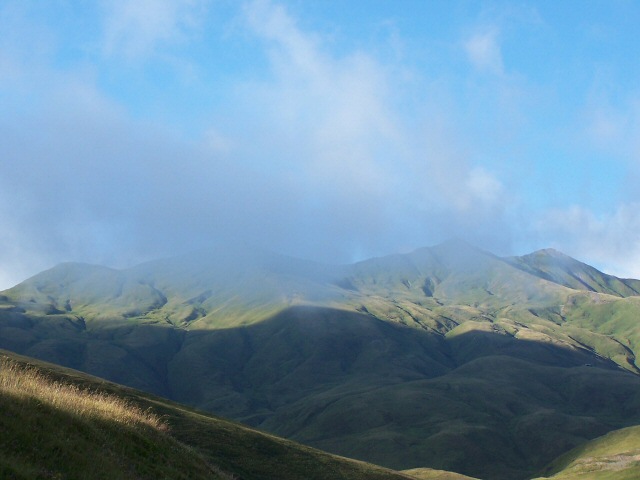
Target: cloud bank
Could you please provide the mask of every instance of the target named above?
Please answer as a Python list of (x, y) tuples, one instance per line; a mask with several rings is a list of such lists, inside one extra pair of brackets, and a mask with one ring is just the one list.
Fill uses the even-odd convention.
[[(617, 264), (631, 247), (638, 261), (624, 273), (640, 274), (640, 229), (633, 202), (621, 203), (609, 217), (599, 217), (587, 207), (534, 209), (527, 204), (519, 155), (528, 84), (510, 71), (503, 53), (499, 25), (478, 29), (470, 36), (463, 31), (449, 42), (449, 52), (462, 63), (448, 71), (422, 70), (402, 57), (389, 57), (361, 47), (336, 49), (332, 35), (307, 27), (283, 4), (262, 0), (245, 3), (215, 28), (217, 41), (238, 46), (255, 66), (223, 64), (224, 51), (216, 59), (202, 46), (211, 41), (212, 19), (221, 15), (209, 1), (165, 0), (158, 2), (105, 2), (92, 11), (95, 27), (78, 49), (28, 2), (9, 2), (1, 9), (0, 26), (22, 25), (0, 43), (0, 97), (4, 103), (0, 126), (0, 287), (6, 287), (57, 262), (73, 260), (121, 266), (225, 242), (246, 244), (321, 261), (348, 262), (370, 256), (406, 251), (456, 236), (503, 255), (525, 248), (553, 246), (608, 266)], [(605, 141), (618, 131), (596, 116), (584, 131), (598, 130)], [(174, 128), (190, 103), (197, 128)], [(167, 109), (166, 117), (143, 113), (145, 102)], [(637, 158), (637, 145), (630, 141), (628, 151)], [(132, 79), (129, 86), (119, 84), (120, 77)], [(387, 47), (398, 43), (395, 32)], [(491, 103), (490, 119), (484, 108)]]

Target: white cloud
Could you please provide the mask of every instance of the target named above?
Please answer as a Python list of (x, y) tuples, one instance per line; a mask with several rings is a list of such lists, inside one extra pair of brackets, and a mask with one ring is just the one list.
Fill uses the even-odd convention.
[(626, 127), (626, 119), (616, 112), (606, 109), (599, 108), (592, 111), (590, 115), (589, 122), (587, 129), (587, 133), (594, 143), (601, 145), (605, 145), (619, 142), (623, 138)]
[(158, 47), (187, 39), (192, 31), (200, 26), (202, 14), (209, 0), (111, 0), (102, 2), (106, 13), (103, 46), (106, 55), (121, 55), (129, 59), (135, 59), (155, 53)]
[(274, 44), (277, 48), (271, 51), (275, 61), (279, 63), (278, 67), (287, 69), (292, 68), (306, 76), (317, 76), (321, 79), (324, 75), (322, 62), (319, 57), (318, 46), (320, 40), (312, 35), (303, 33), (298, 27), (293, 19), (282, 5), (275, 4), (267, 0), (255, 0), (245, 4), (244, 11), (248, 24), (255, 33)]
[(203, 140), (205, 148), (214, 154), (227, 155), (231, 153), (234, 149), (233, 141), (215, 128), (211, 127), (204, 133)]
[[(386, 69), (367, 54), (357, 52), (342, 58), (336, 58), (323, 51), (321, 36), (302, 32), (283, 7), (266, 1), (255, 1), (245, 7), (248, 24), (252, 31), (266, 42), (275, 78), (271, 81), (247, 84), (243, 93), (249, 100), (248, 108), (264, 112), (264, 116), (257, 119), (256, 130), (265, 129), (275, 134), (281, 144), (274, 147), (293, 150), (296, 171), (302, 166), (308, 180), (322, 178), (352, 188), (377, 189), (387, 174), (385, 164), (376, 157), (377, 146), (398, 141), (393, 115), (388, 106), (390, 94)], [(286, 131), (295, 132), (291, 137)]]
[(474, 67), (483, 72), (501, 75), (504, 71), (503, 61), (501, 49), (498, 39), (498, 29), (491, 28), (474, 34), (464, 42), (464, 48), (468, 58)]
[(3, 248), (0, 252), (0, 290), (11, 287), (28, 277), (52, 265), (38, 251), (30, 240), (23, 235), (11, 214), (16, 214), (15, 209), (23, 210), (18, 198), (12, 198), (0, 191), (0, 244)]
[[(171, 127), (134, 120), (126, 105), (109, 98), (91, 72), (58, 68), (52, 62), (28, 62), (28, 56), (18, 58), (29, 86), (20, 102), (20, 116), (0, 112), (0, 189), (9, 207), (1, 219), (7, 241), (20, 247), (15, 257), (35, 259), (43, 268), (47, 262), (77, 260), (118, 265), (156, 255), (165, 255), (208, 245), (211, 239), (244, 240), (290, 254), (337, 262), (349, 261), (352, 254), (371, 256), (432, 244), (449, 236), (461, 236), (484, 247), (508, 237), (505, 225), (506, 184), (491, 168), (474, 163), (464, 125), (452, 113), (450, 119), (439, 91), (416, 75), (396, 75), (408, 67), (378, 60), (371, 52), (358, 51), (336, 54), (323, 34), (305, 32), (285, 8), (264, 0), (245, 5), (242, 38), (265, 54), (267, 67), (237, 81), (233, 89), (221, 89), (217, 110), (197, 142), (171, 135)], [(114, 3), (108, 21), (109, 53), (131, 59), (156, 54), (160, 46), (184, 38), (192, 31), (188, 17), (201, 3), (120, 3)], [(8, 248), (0, 254), (0, 263), (22, 273), (26, 269), (10, 261)], [(150, 19), (144, 18), (144, 5), (152, 9)]]
[[(299, 220), (326, 249), (334, 242), (339, 248), (350, 243), (355, 251), (393, 252), (395, 242), (402, 237), (416, 247), (451, 236), (465, 236), (464, 229), (471, 224), (474, 232), (469, 240), (480, 240), (480, 236), (506, 238), (497, 233), (497, 224), (503, 221), (507, 194), (501, 181), (488, 168), (477, 168), (472, 164), (460, 125), (443, 119), (446, 108), (437, 91), (420, 82), (415, 74), (407, 75), (407, 66), (380, 62), (372, 55), (358, 50), (338, 57), (327, 49), (328, 43), (321, 34), (304, 32), (282, 6), (263, 0), (257, 0), (246, 5), (244, 10), (249, 28), (265, 44), (272, 76), (262, 81), (245, 84), (240, 94), (245, 120), (252, 117), (251, 124), (241, 123), (241, 134), (253, 139), (243, 156), (267, 161), (271, 171), (286, 171), (292, 183), (300, 185), (306, 195), (299, 202), (306, 218)], [(397, 106), (412, 97), (429, 99), (427, 104), (412, 104), (402, 112)], [(242, 144), (240, 136), (233, 143)]]
[(640, 203), (625, 203), (618, 206), (614, 211), (598, 215), (587, 209), (577, 205), (569, 208), (551, 210), (540, 216), (534, 225), (534, 230), (554, 246), (583, 261), (591, 262), (609, 273), (624, 277), (640, 278)]
[(479, 202), (483, 205), (489, 207), (495, 206), (503, 201), (504, 189), (502, 183), (493, 175), (481, 167), (477, 167), (470, 171), (466, 181), (466, 185), (470, 195), (471, 202)]
[(609, 153), (618, 158), (622, 157), (631, 161), (634, 167), (640, 167), (640, 94), (629, 94), (615, 102), (610, 99), (607, 94), (603, 93), (592, 98), (588, 101), (583, 114), (585, 121), (583, 135), (588, 145)]

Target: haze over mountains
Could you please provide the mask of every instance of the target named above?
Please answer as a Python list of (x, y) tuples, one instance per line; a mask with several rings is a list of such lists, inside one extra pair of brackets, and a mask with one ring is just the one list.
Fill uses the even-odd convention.
[(640, 424), (640, 379), (636, 361), (640, 339), (640, 281), (615, 278), (551, 249), (520, 257), (500, 258), (457, 240), (406, 254), (376, 258), (350, 265), (331, 266), (263, 253), (218, 251), (151, 262), (125, 270), (73, 263), (59, 265), (0, 294), (0, 347), (61, 364), (201, 408), (328, 451), (398, 469), (425, 467), (450, 470), (485, 479), (529, 478), (563, 452), (614, 429)]

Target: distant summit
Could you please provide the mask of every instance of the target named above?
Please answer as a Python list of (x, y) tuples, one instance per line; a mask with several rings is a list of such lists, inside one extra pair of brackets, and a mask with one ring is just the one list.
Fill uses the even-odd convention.
[(559, 284), (571, 288), (609, 294), (623, 297), (636, 295), (640, 295), (640, 281), (631, 279), (622, 279), (602, 273), (593, 267), (578, 261), (554, 249), (543, 249), (521, 257), (512, 257), (508, 260), (515, 266), (525, 271)]

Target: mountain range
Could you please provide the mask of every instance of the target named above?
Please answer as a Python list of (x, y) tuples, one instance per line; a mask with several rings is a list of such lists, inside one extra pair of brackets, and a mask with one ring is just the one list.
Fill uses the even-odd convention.
[(405, 254), (380, 257), (348, 265), (327, 265), (261, 252), (220, 249), (142, 264), (125, 270), (73, 263), (61, 264), (0, 293), (0, 348), (66, 366), (223, 416), (328, 452), (371, 462), (397, 470), (429, 467), (486, 479), (530, 479), (561, 454), (614, 430), (640, 424), (640, 377), (636, 359), (640, 346), (640, 281), (613, 277), (550, 248), (519, 257), (499, 257), (457, 240)]

